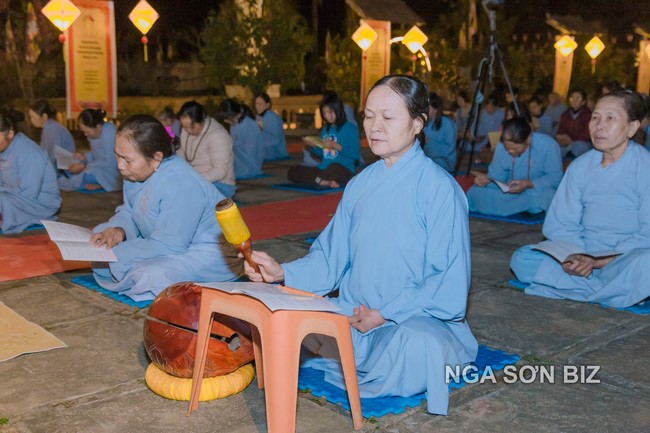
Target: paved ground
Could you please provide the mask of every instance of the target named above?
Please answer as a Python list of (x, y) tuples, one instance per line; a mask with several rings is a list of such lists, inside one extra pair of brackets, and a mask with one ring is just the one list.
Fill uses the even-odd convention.
[[(479, 343), (520, 355), (519, 369), (528, 364), (555, 371), (555, 383), (509, 383), (500, 375), (496, 383), (472, 384), (452, 393), (448, 417), (431, 416), (421, 406), (401, 414), (366, 420), (364, 432), (514, 432), (650, 432), (649, 317), (590, 305), (525, 296), (507, 285), (509, 256), (517, 246), (540, 240), (540, 227), (471, 219), (473, 265), (469, 320)], [(240, 394), (221, 400), (202, 403), (192, 417), (186, 417), (187, 403), (167, 400), (152, 393), (143, 380), (148, 361), (142, 345), (142, 328), (145, 311), (126, 306), (72, 284), (69, 280), (83, 271), (61, 274), (0, 283), (0, 300), (32, 322), (37, 323), (66, 342), (69, 348), (22, 356), (0, 364), (0, 432), (60, 433), (157, 432), (266, 432), (263, 392), (254, 383)], [(297, 432), (352, 432), (350, 415), (341, 408), (300, 392), (297, 419)], [(106, 220), (121, 199), (118, 193), (95, 195), (65, 193), (61, 221), (89, 226)], [(268, 185), (284, 181), (286, 170), (296, 160), (264, 166), (274, 177), (243, 182), (236, 197), (244, 206), (299, 197), (305, 194), (270, 189)], [(310, 246), (305, 240), (316, 233), (306, 233), (255, 242), (256, 248), (267, 251), (282, 261), (303, 255)], [(599, 366), (598, 384), (562, 384), (563, 366)]]

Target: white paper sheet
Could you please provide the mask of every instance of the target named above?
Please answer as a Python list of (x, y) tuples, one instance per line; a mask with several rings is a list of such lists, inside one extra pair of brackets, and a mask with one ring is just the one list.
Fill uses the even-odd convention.
[(57, 165), (57, 169), (63, 170), (67, 170), (71, 165), (76, 164), (81, 162), (74, 154), (63, 148), (58, 145), (54, 147), (54, 154)]

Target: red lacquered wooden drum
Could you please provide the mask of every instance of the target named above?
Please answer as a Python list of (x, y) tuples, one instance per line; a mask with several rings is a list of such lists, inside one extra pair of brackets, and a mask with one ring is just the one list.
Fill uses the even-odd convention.
[[(144, 341), (146, 350), (153, 363), (163, 371), (176, 377), (191, 378), (195, 354), (201, 292), (200, 285), (187, 282), (172, 285), (161, 292), (155, 299), (149, 308), (144, 327)], [(215, 314), (209, 344), (204, 377), (213, 377), (229, 374), (243, 365), (253, 361), (254, 357), (250, 325), (246, 322), (223, 315)]]

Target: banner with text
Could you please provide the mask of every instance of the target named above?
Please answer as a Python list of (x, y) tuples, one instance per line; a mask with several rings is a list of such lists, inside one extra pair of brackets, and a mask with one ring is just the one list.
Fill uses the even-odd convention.
[(390, 51), (391, 25), (390, 21), (365, 20), (365, 22), (377, 32), (378, 36), (376, 40), (362, 55), (361, 85), (360, 100), (360, 110), (364, 110), (367, 93), (375, 82), (384, 76), (389, 74), (390, 68)]
[(72, 0), (82, 13), (67, 32), (64, 49), (66, 60), (67, 118), (76, 118), (81, 111), (87, 108), (100, 109), (106, 111), (108, 117), (116, 118), (117, 114), (117, 71), (115, 39), (114, 1), (96, 0)]

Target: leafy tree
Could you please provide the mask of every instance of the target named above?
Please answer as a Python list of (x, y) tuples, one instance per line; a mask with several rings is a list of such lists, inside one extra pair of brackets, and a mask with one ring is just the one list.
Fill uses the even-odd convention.
[(329, 54), (326, 68), (327, 80), (326, 85), (328, 89), (336, 91), (343, 101), (356, 104), (360, 99), (361, 61), (361, 56), (359, 48), (349, 35), (342, 37), (337, 35), (330, 39), (329, 48)]
[(208, 17), (202, 35), (203, 44), (200, 51), (200, 57), (206, 67), (206, 77), (211, 85), (218, 88), (225, 84), (239, 84), (251, 88), (253, 92), (264, 91), (272, 82), (281, 84), (286, 88), (299, 87), (304, 78), (304, 56), (312, 48), (312, 37), (309, 33), (305, 19), (286, 1), (274, 0), (264, 2), (261, 17), (256, 13), (257, 0), (227, 0), (221, 7), (218, 13), (211, 12)]

